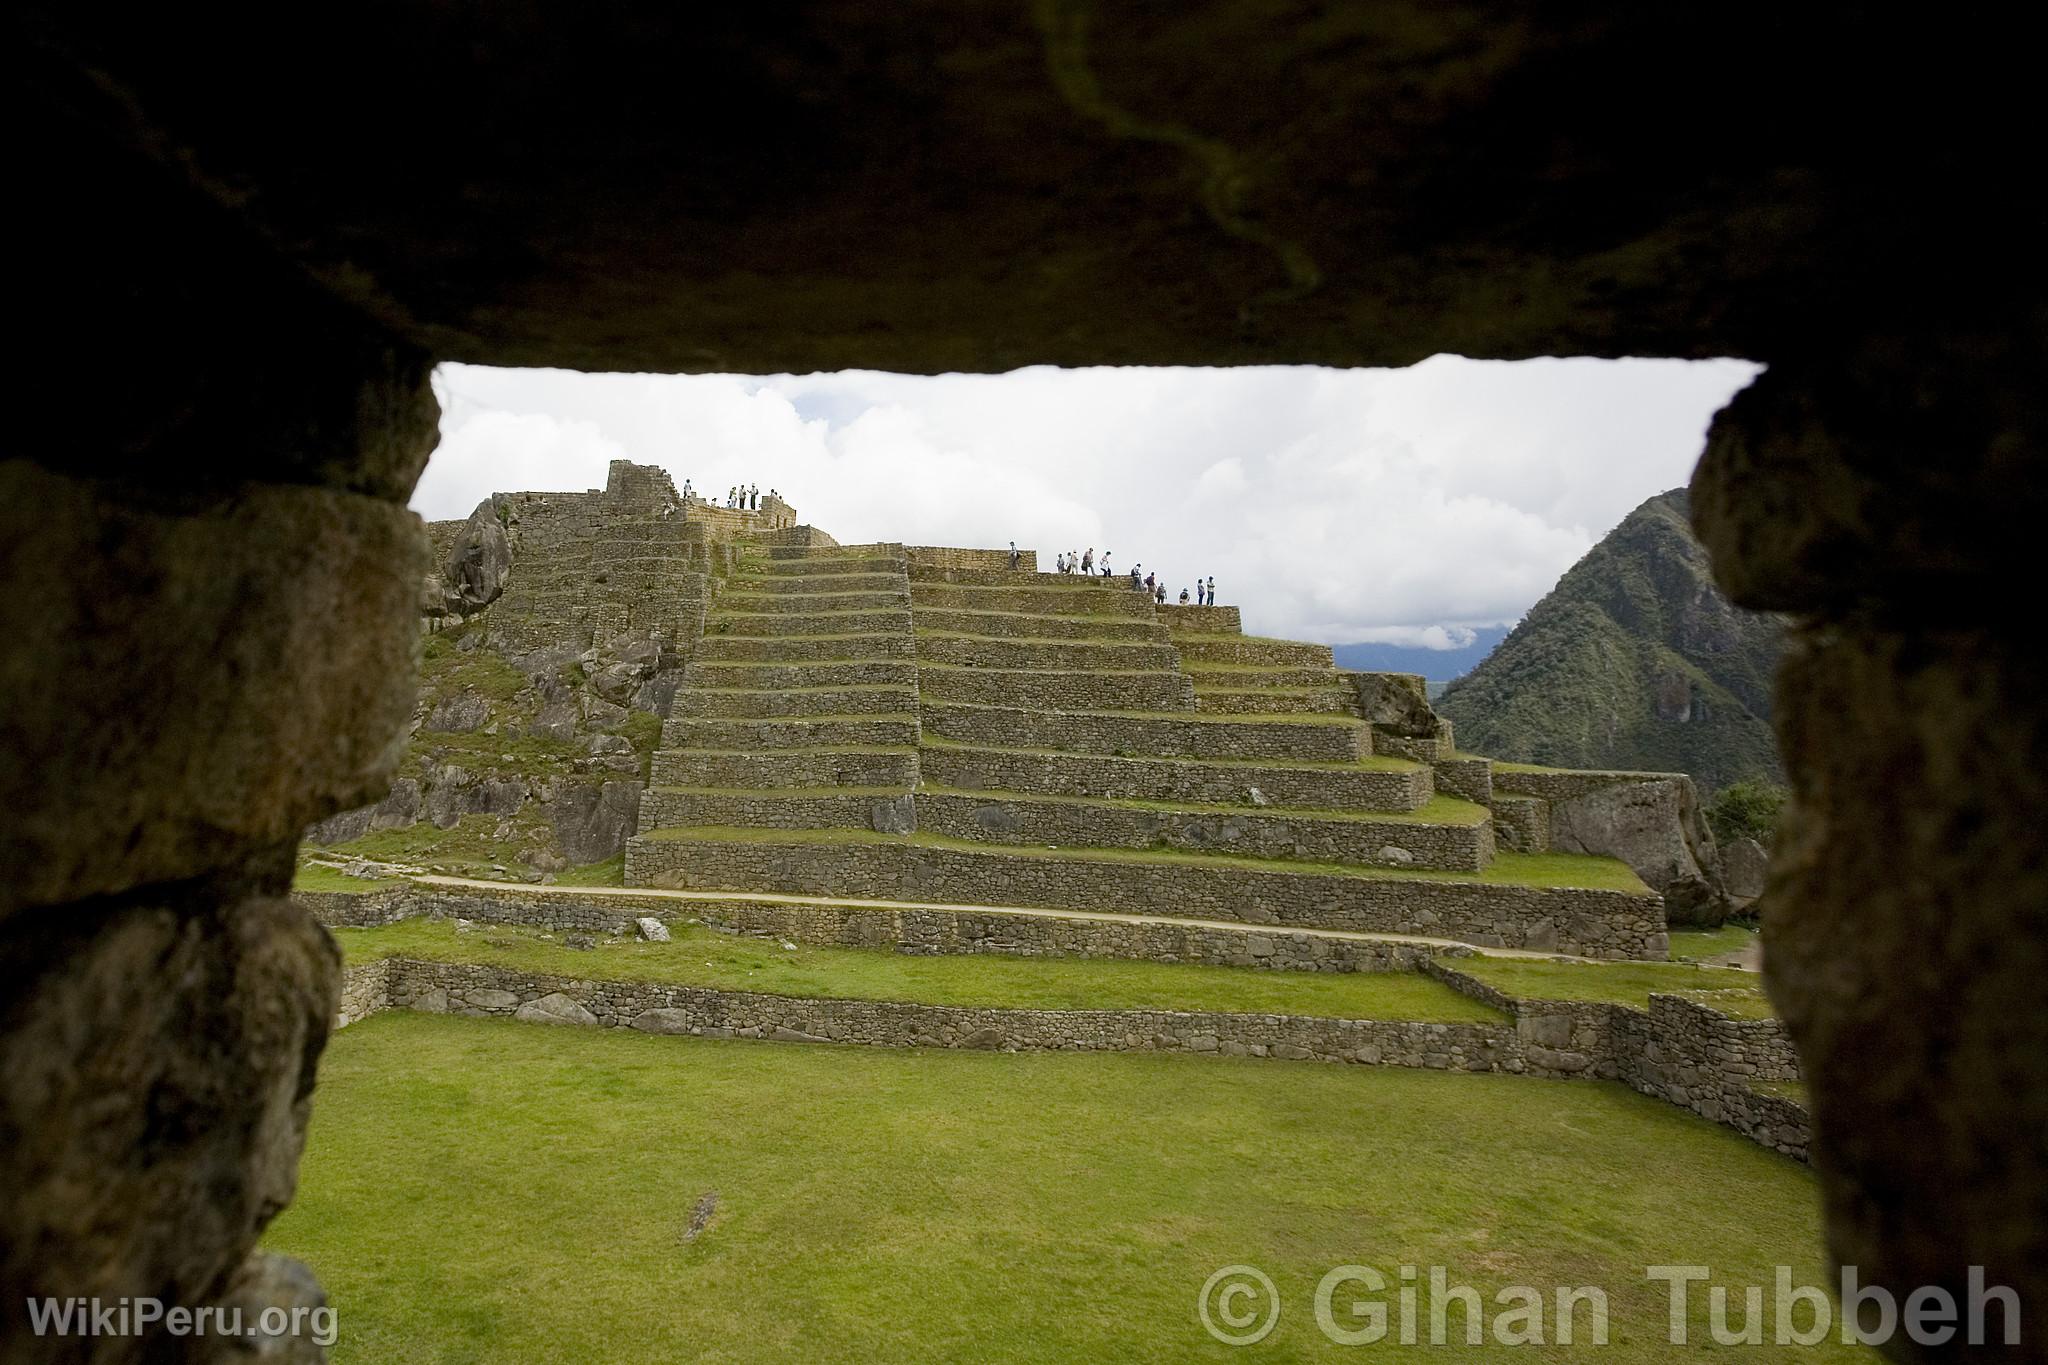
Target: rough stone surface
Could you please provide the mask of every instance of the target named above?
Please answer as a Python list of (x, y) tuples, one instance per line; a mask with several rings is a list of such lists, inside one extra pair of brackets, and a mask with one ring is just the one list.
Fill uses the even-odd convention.
[(453, 538), (440, 568), (446, 587), (446, 613), (461, 616), (472, 615), (499, 599), (511, 575), (514, 553), (507, 523), (509, 515), (497, 496), (480, 503)]
[(1667, 917), (1672, 924), (1719, 924), (1730, 908), (1720, 868), (1719, 855), (1689, 777), (1666, 774), (1645, 780), (1615, 782), (1551, 804), (1549, 838), (1552, 849), (1618, 857), (1664, 898)]
[(641, 785), (636, 781), (608, 781), (601, 784), (564, 784), (548, 811), (563, 855), (573, 864), (587, 864), (601, 861), (619, 852), (636, 827)]
[(1765, 888), (1769, 857), (1768, 851), (1754, 838), (1740, 837), (1720, 846), (1722, 870), (1729, 895), (1738, 902), (1750, 902), (1761, 896)]
[(9, 1361), (76, 1360), (75, 1344), (30, 1336), (23, 1315), (27, 1295), (156, 1295), (177, 1303), (209, 1303), (292, 1194), (312, 1094), (314, 1062), (329, 1032), (340, 980), (339, 956), (324, 931), (290, 902), (247, 893), (226, 880), (187, 887), (181, 897), (144, 894), (81, 906), (66, 915), (19, 915), (0, 929), (0, 976), (8, 985), (0, 1015), (0, 1149), (7, 1154), (8, 1178), (0, 1183), (0, 1333)]
[[(419, 520), (404, 508), (347, 492), (255, 485), (190, 508), (143, 499), (13, 460), (0, 463), (0, 675), (0, 806), (11, 813), (0, 829), (0, 913), (200, 874), (245, 850), (295, 839), (315, 819), (384, 796), (409, 712), (418, 629), (414, 588), (426, 558)], [(82, 724), (81, 690), (88, 687), (94, 724)]]

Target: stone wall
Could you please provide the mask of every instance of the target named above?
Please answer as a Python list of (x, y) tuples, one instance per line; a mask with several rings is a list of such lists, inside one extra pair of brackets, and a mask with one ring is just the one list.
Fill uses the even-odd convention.
[[(990, 670), (1046, 669), (1067, 670), (1155, 671), (1178, 677), (1179, 656), (1163, 638), (1105, 642), (1089, 639), (983, 638), (973, 633), (961, 637), (933, 632), (928, 622), (928, 613), (921, 609), (913, 616), (919, 631), (918, 654), (920, 661)], [(1038, 618), (1023, 618), (1035, 630)], [(1181, 699), (1181, 689), (1176, 689), (1173, 699)], [(1079, 629), (1092, 623), (1074, 622)]]
[(1298, 722), (1242, 720), (1225, 717), (1162, 717), (1096, 712), (1047, 713), (1020, 708), (927, 702), (919, 708), (924, 731), (966, 744), (1042, 748), (1111, 755), (1229, 759), (1274, 759), (1349, 762), (1367, 756), (1371, 736), (1364, 726), (1343, 720)]
[(1493, 987), (1458, 970), (1454, 959), (1435, 955), (1422, 961), (1421, 970), (1472, 998), (1515, 1014), (1519, 1042), (1532, 1067), (1550, 1072), (1619, 1080), (1632, 1088), (1737, 1130), (1756, 1142), (1803, 1161), (1809, 1156), (1810, 1120), (1806, 1107), (1792, 1098), (1755, 1089), (1760, 1084), (1803, 1079), (1799, 1061), (1786, 1026), (1778, 1019), (1736, 1019), (1678, 995), (1652, 994), (1646, 1010), (1614, 1003), (1515, 1000)]
[(1180, 605), (1169, 603), (1154, 607), (1158, 617), (1174, 634), (1235, 635), (1242, 633), (1239, 607), (1233, 605), (1215, 606)]
[[(1062, 847), (1165, 848), (1373, 866), (1479, 872), (1492, 858), (1491, 822), (1452, 824), (1398, 819), (1318, 818), (1298, 812), (1245, 810), (1229, 812), (1160, 810), (1079, 800), (1020, 800), (1009, 797), (922, 791), (915, 797), (919, 830), (979, 842)], [(643, 829), (655, 827), (646, 823), (647, 799), (642, 801)]]
[[(1141, 711), (1193, 711), (1196, 700), (1190, 678), (1171, 670), (1104, 672), (1077, 669), (1054, 671), (1041, 668), (1008, 669), (928, 664), (920, 672), (921, 695), (934, 701), (954, 701), (990, 706), (1017, 706), (1054, 711), (1126, 709)], [(927, 642), (920, 641), (921, 655)]]
[[(905, 546), (905, 552), (911, 569), (1011, 570), (1007, 549), (981, 549), (935, 546)], [(1017, 571), (1037, 572), (1037, 551), (1020, 549)]]
[(966, 790), (998, 790), (1023, 794), (1087, 796), (1116, 799), (1255, 805), (1250, 793), (1255, 789), (1273, 805), (1301, 809), (1344, 809), (1399, 812), (1416, 810), (1434, 791), (1429, 769), (1307, 768), (1244, 762), (1214, 763), (1191, 759), (1123, 757), (1112, 754), (1065, 753), (928, 741), (918, 753), (925, 778), (938, 784)]
[(649, 1033), (903, 1047), (926, 1046), (1009, 1051), (1160, 1051), (1467, 1071), (1528, 1071), (1510, 1024), (1329, 1019), (1300, 1016), (1154, 1010), (1053, 1010), (925, 1005), (905, 1002), (798, 998), (700, 987), (585, 980), (498, 967), (398, 959), (387, 966), (386, 995), (389, 1007), (598, 1027), (628, 1027)]
[(386, 958), (347, 968), (343, 973), (334, 1026), (337, 1030), (389, 1007), (391, 962)]
[(1073, 957), (1198, 964), (1274, 970), (1339, 972), (1412, 971), (1431, 950), (1425, 945), (1306, 932), (1149, 920), (1117, 915), (1057, 916), (769, 901), (745, 897), (679, 899), (603, 891), (540, 891), (509, 886), (489, 891), (422, 884), (397, 891), (352, 896), (300, 893), (295, 897), (330, 927), (374, 927), (417, 916), (516, 925), (558, 932), (631, 933), (640, 917), (686, 918), (733, 932), (824, 946), (890, 950), (920, 955), (985, 954), (1031, 957)]
[(1661, 902), (1656, 896), (1601, 890), (1541, 888), (1473, 881), (1268, 870), (1216, 860), (1199, 864), (1028, 854), (1003, 849), (943, 847), (884, 840), (813, 843), (772, 840), (672, 839), (657, 834), (639, 836), (627, 843), (626, 884), (699, 890), (753, 890), (797, 895), (1085, 910), (1114, 906), (1126, 911), (1279, 925), (1453, 938), (1482, 946), (1530, 948), (1591, 957), (1661, 960), (1669, 950)]

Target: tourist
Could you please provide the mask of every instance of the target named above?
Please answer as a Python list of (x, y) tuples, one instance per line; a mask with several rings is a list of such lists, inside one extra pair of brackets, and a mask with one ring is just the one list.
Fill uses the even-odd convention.
[(1064, 552), (1056, 553), (1056, 573), (1061, 574), (1066, 574), (1066, 560)]
[(751, 500), (751, 510), (759, 510), (760, 492), (758, 485), (753, 485), (750, 490)]
[(1131, 569), (1129, 575), (1132, 588), (1138, 588), (1142, 586), (1140, 572), (1142, 568), (1142, 564), (1134, 564)]
[(1156, 584), (1155, 575), (1148, 573), (1143, 580), (1143, 586), (1148, 594), (1155, 588)]
[(1106, 579), (1111, 576), (1111, 569), (1110, 562), (1111, 552), (1105, 550), (1100, 563), (1100, 572), (1102, 577)]
[(1179, 605), (1183, 607), (1190, 605), (1191, 599), (1191, 595), (1188, 589), (1185, 588), (1181, 590), (1179, 597)]
[(1008, 564), (1009, 570), (1018, 570), (1021, 557), (1015, 541), (1009, 541)]
[(687, 503), (691, 496), (691, 485), (690, 480), (686, 478), (682, 491), (682, 498)]
[(1082, 557), (1080, 573), (1085, 576), (1093, 574), (1094, 554), (1093, 548), (1089, 547)]
[(1213, 607), (1215, 604), (1215, 582), (1213, 575), (1207, 578), (1206, 589), (1206, 605)]
[(1166, 597), (1167, 590), (1164, 584), (1163, 576), (1161, 576), (1155, 587), (1155, 600), (1158, 605), (1165, 605)]

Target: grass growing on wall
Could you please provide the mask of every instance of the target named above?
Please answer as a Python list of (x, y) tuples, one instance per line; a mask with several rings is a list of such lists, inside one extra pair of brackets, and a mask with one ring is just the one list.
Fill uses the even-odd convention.
[(1170, 1009), (1394, 1020), (1502, 1022), (1503, 1015), (1416, 973), (1306, 973), (1110, 960), (1022, 958), (991, 955), (927, 956), (805, 945), (785, 949), (779, 941), (719, 933), (702, 926), (675, 924), (668, 945), (623, 938), (576, 950), (539, 931), (497, 926), (460, 930), (448, 920), (411, 920), (383, 928), (334, 930), (350, 963), (391, 956), (483, 964), (597, 980), (630, 980), (751, 991), (791, 997), (884, 1000), (941, 1005), (1060, 1009)]
[[(327, 1047), (295, 1201), (264, 1235), (265, 1247), (306, 1260), (339, 1312), (335, 1365), (429, 1362), (743, 1362), (894, 1361), (1075, 1362), (1515, 1360), (1661, 1365), (1681, 1353), (1665, 1341), (1667, 1288), (1644, 1277), (1646, 1265), (1707, 1264), (1717, 1284), (1770, 1286), (1779, 1263), (1802, 1285), (1825, 1285), (1815, 1184), (1808, 1171), (1720, 1127), (1614, 1084), (1157, 1055), (1003, 1054), (723, 1042), (393, 1012), (344, 1029)], [(1330, 1268), (1358, 1262), (1397, 1282), (1398, 1265), (1438, 1266), (1489, 1301), (1503, 1285), (1602, 1285), (1611, 1299), (1608, 1347), (1333, 1348), (1315, 1326), (1314, 1287)], [(1273, 1335), (1239, 1352), (1211, 1342), (1195, 1315), (1195, 1295), (1215, 1269), (1249, 1263), (1273, 1278), (1284, 1305)], [(1695, 1287), (1689, 1360), (1778, 1361), (1771, 1347), (1712, 1348), (1705, 1286)], [(1820, 1365), (1874, 1358), (1831, 1344), (1793, 1352)]]

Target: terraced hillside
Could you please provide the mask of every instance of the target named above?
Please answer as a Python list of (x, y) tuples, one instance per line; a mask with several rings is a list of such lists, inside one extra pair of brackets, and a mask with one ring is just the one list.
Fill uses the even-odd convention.
[(662, 739), (625, 862), (628, 885), (972, 906), (1121, 911), (1438, 937), (1607, 957), (1660, 956), (1664, 950), (1662, 904), (1617, 862), (1498, 853), (1489, 806), (1437, 788), (1448, 743), (1385, 740), (1405, 752), (1379, 752), (1353, 676), (1335, 670), (1327, 647), (1243, 636), (1234, 608), (1158, 608), (1125, 580), (1044, 574), (999, 552), (832, 545), (810, 528), (746, 535), (735, 570), (714, 593)]

